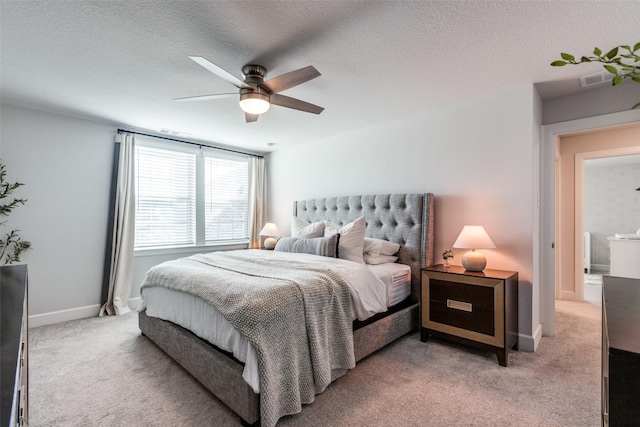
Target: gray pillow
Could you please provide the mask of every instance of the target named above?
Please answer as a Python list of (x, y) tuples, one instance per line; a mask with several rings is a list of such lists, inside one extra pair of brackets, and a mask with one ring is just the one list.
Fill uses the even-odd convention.
[(275, 251), (312, 254), (330, 257), (337, 257), (337, 250), (339, 235), (335, 235), (327, 237), (310, 238), (292, 237), (282, 237), (278, 240), (274, 249)]

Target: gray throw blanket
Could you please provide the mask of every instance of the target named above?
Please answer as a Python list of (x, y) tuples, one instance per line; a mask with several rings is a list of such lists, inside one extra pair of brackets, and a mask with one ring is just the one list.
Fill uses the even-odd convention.
[(353, 347), (351, 301), (349, 288), (337, 274), (326, 268), (302, 268), (286, 262), (256, 256), (254, 251), (232, 251), (197, 255), (161, 264), (151, 269), (141, 287), (161, 286), (189, 293), (207, 301), (227, 319), (229, 323), (251, 342), (257, 352), (260, 387), (261, 424), (268, 427), (275, 425), (280, 417), (300, 412), (301, 405), (313, 402), (315, 394), (321, 393), (333, 380), (355, 366)]

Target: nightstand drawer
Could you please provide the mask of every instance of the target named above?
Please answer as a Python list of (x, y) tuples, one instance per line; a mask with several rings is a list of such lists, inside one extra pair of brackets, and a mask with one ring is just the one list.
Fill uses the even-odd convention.
[(462, 337), (474, 341), (500, 347), (504, 346), (504, 281), (493, 278), (453, 274), (428, 270), (423, 272), (422, 295), (423, 306), (422, 327), (428, 329)]
[(421, 293), (421, 341), (427, 342), (429, 335), (440, 335), (468, 344), (492, 348), (496, 353), (500, 365), (507, 366), (508, 350), (517, 347), (518, 327), (518, 272), (486, 269), (482, 272), (467, 272), (464, 267), (436, 265), (422, 270)]
[(452, 326), (487, 335), (493, 336), (495, 331), (494, 312), (494, 291), (493, 287), (471, 286), (459, 283), (436, 280), (429, 280), (429, 292), (430, 298), (429, 317), (431, 321)]

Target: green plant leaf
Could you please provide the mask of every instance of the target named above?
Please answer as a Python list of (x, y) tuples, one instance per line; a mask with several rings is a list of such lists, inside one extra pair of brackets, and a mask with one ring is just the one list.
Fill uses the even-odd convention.
[(607, 57), (605, 58), (611, 59), (615, 58), (618, 54), (618, 47), (616, 47), (612, 49), (605, 55)]
[(609, 65), (604, 65), (604, 68), (609, 72), (617, 76), (618, 74), (618, 69), (613, 66)]
[[(631, 107), (631, 109), (635, 109), (640, 107), (640, 102), (638, 102), (638, 103)], [(639, 191), (640, 191), (640, 189), (636, 190)]]
[(575, 61), (575, 57), (574, 56), (567, 53), (561, 53), (561, 57), (565, 60), (570, 62), (574, 62)]
[[(563, 52), (560, 54), (562, 59), (551, 62), (551, 66), (564, 66), (568, 64), (574, 65), (589, 62), (601, 62), (606, 70), (614, 76), (612, 80), (612, 85), (618, 85), (622, 83), (627, 79), (631, 79), (633, 82), (640, 83), (640, 54), (636, 53), (640, 50), (640, 41), (631, 48), (630, 45), (621, 45), (610, 49), (604, 56), (600, 48), (595, 47), (593, 51), (593, 56), (581, 56), (578, 62), (573, 55)], [(631, 109), (640, 108), (640, 103), (636, 103)], [(0, 178), (4, 171), (0, 164)], [(3, 191), (0, 187), (0, 193)]]

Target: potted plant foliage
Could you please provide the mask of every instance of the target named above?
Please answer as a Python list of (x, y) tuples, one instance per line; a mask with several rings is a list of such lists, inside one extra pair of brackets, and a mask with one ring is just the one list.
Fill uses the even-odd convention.
[[(561, 53), (561, 59), (553, 61), (550, 65), (555, 66), (575, 65), (583, 63), (596, 62), (603, 63), (606, 70), (614, 76), (612, 82), (613, 85), (618, 85), (628, 79), (640, 84), (640, 41), (632, 47), (628, 45), (622, 45), (612, 48), (606, 53), (597, 47), (594, 50), (592, 56), (582, 56), (579, 60), (573, 55), (566, 53)], [(631, 107), (633, 109), (640, 107), (640, 102)]]
[[(12, 229), (0, 238), (0, 265), (4, 265), (11, 264), (15, 262), (20, 262), (20, 255), (31, 247), (30, 242), (22, 240), (18, 233), (18, 229)], [(13, 192), (24, 184), (17, 182), (11, 183), (6, 180), (6, 169), (4, 164), (0, 164), (0, 215), (7, 216), (17, 207), (25, 204), (27, 200), (22, 198), (14, 198), (10, 201), (10, 197)], [(0, 226), (5, 226), (7, 221), (0, 221)]]

